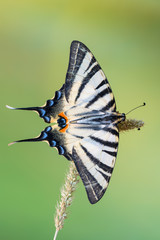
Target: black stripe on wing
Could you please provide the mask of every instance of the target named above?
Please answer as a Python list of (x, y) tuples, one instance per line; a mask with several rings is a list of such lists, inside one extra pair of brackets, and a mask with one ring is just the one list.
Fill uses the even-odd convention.
[(106, 106), (100, 109), (100, 111), (105, 112), (111, 109), (112, 108), (114, 109), (111, 111), (116, 111), (116, 108), (115, 99), (111, 99), (113, 100), (110, 100)]
[(96, 142), (108, 147), (116, 148), (117, 150), (118, 146), (118, 142), (114, 142), (106, 141), (102, 139), (92, 136), (89, 137)]
[(88, 197), (89, 200), (91, 204), (94, 204), (101, 199), (104, 194), (106, 189), (102, 188), (95, 178), (93, 176), (87, 169), (83, 163), (82, 159), (80, 157), (77, 153), (77, 151), (73, 148), (72, 156), (77, 169), (82, 180), (84, 184)]
[(90, 62), (90, 63), (85, 71), (85, 72), (89, 70), (89, 69), (92, 65), (93, 64), (97, 61), (96, 60), (94, 56), (92, 56), (92, 58)]
[(97, 169), (98, 172), (103, 176), (105, 180), (109, 183), (111, 177), (103, 173), (102, 171)]
[(116, 151), (114, 152), (106, 150), (101, 150), (104, 152), (114, 157), (116, 157), (117, 153)]
[(87, 47), (80, 42), (76, 41), (73, 41), (71, 44), (70, 51), (69, 64), (66, 76), (65, 89), (65, 93), (67, 101), (68, 101), (70, 93), (70, 88), (71, 90), (74, 80), (74, 79), (79, 69), (86, 54), (89, 50)]
[(109, 93), (111, 93), (112, 92), (110, 88), (106, 88), (100, 92), (90, 101), (88, 103), (86, 106), (86, 108), (90, 106), (95, 103), (98, 99), (102, 98)]
[(75, 103), (77, 101), (86, 85), (95, 74), (101, 69), (99, 65), (98, 64), (94, 66), (83, 80), (78, 90), (77, 95), (75, 99)]
[(119, 133), (116, 129), (107, 127), (103, 130), (107, 130), (106, 131), (111, 133), (111, 134), (116, 136), (119, 137)]
[(97, 158), (90, 153), (82, 144), (81, 147), (86, 154), (93, 163), (95, 164), (104, 171), (110, 173), (112, 173), (113, 169), (113, 168), (103, 163)]
[(104, 85), (106, 85), (108, 83), (107, 79), (103, 79), (105, 80), (102, 80), (100, 84), (95, 88), (98, 89)]

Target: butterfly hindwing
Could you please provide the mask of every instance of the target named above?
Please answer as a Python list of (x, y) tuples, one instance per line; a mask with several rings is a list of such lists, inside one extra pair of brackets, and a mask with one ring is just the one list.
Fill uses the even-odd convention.
[(72, 126), (64, 133), (59, 132), (55, 126), (48, 134), (48, 139), (50, 146), (57, 148), (59, 153), (65, 156), (68, 160), (73, 160), (79, 173), (85, 187), (90, 202), (93, 204), (100, 200), (105, 192), (108, 186), (112, 173), (115, 164), (118, 146), (118, 141), (119, 135), (118, 128), (114, 125), (111, 124), (107, 126), (90, 126), (86, 125), (76, 124), (72, 132), (70, 129)]
[(107, 188), (110, 180), (115, 163), (117, 153), (118, 145), (118, 135), (119, 137), (118, 129), (114, 126), (110, 126), (101, 130), (96, 132), (96, 133), (85, 138), (76, 144), (73, 149), (73, 154), (72, 156), (78, 171), (81, 177), (87, 192), (88, 197), (90, 202), (93, 204), (100, 200)]

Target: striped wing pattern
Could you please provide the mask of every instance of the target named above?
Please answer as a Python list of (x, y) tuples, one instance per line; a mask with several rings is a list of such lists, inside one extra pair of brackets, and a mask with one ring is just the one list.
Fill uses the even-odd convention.
[[(117, 126), (111, 124), (107, 126), (103, 125), (98, 126), (96, 125), (84, 124), (86, 125), (79, 124), (75, 124), (73, 127), (72, 123), (65, 134), (59, 132), (57, 128), (53, 128), (50, 133), (49, 138), (57, 143), (56, 147), (58, 150), (59, 154), (63, 154), (68, 160), (73, 160), (81, 178), (85, 187), (88, 197), (89, 201), (93, 204), (100, 200), (105, 192), (108, 186), (112, 173), (115, 164), (118, 147), (119, 132)], [(60, 151), (63, 150), (63, 152)]]
[(39, 115), (46, 123), (58, 123), (48, 127), (36, 138), (21, 140), (16, 142), (35, 141), (47, 141), (51, 147), (57, 148), (58, 152), (63, 155), (69, 160), (73, 160), (85, 187), (89, 201), (93, 204), (100, 200), (105, 192), (108, 186), (116, 160), (118, 145), (119, 134), (117, 124), (123, 120), (124, 120), (124, 114), (116, 113), (116, 103), (110, 86), (100, 66), (91, 52), (85, 45), (77, 41), (73, 41), (71, 45), (70, 52), (69, 66), (67, 71), (65, 83), (60, 90), (55, 92), (55, 97), (47, 101), (46, 104), (41, 107), (13, 108), (11, 109), (30, 110), (37, 111)]
[[(65, 88), (65, 95), (68, 102), (72, 107), (65, 113), (68, 117), (68, 118), (72, 120), (81, 118), (82, 124), (79, 120), (74, 124), (70, 124), (70, 127), (66, 130), (65, 142), (70, 141), (74, 135), (75, 139), (71, 144), (66, 145), (67, 153), (69, 150), (71, 158), (74, 162), (82, 180), (84, 185), (90, 202), (93, 204), (100, 200), (106, 190), (111, 177), (115, 162), (117, 153), (119, 133), (116, 124), (112, 124), (111, 120), (107, 122), (105, 117), (103, 116), (107, 111), (108, 113), (115, 112), (116, 108), (115, 100), (110, 86), (107, 79), (92, 53), (90, 51), (84, 44), (74, 41), (71, 45), (70, 58), (69, 65), (66, 77)], [(85, 123), (83, 121), (84, 117), (89, 115), (90, 116)], [(94, 120), (92, 116), (96, 116)]]
[(86, 189), (89, 200), (93, 204), (100, 200), (106, 190), (110, 180), (115, 163), (118, 145), (118, 131), (116, 127), (111, 126), (105, 128), (86, 138), (76, 144), (73, 149), (73, 159)]
[(82, 43), (77, 41), (73, 41), (71, 45), (70, 52), (70, 59), (67, 73), (66, 77), (65, 88), (65, 95), (68, 102), (72, 105), (81, 105), (88, 108), (95, 110), (104, 111), (116, 111), (116, 106), (113, 94), (110, 86), (107, 79), (100, 66), (93, 55), (87, 47)]

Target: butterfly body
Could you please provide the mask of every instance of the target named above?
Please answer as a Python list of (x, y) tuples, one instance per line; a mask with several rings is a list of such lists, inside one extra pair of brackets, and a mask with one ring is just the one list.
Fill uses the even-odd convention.
[(85, 187), (89, 201), (93, 204), (100, 200), (105, 192), (108, 186), (113, 170), (115, 164), (118, 147), (119, 136), (118, 123), (125, 120), (125, 114), (121, 114), (116, 111), (116, 103), (111, 88), (107, 79), (100, 66), (91, 52), (83, 43), (74, 40), (71, 45), (69, 63), (65, 83), (60, 90), (55, 92), (55, 97), (47, 101), (45, 105), (41, 107), (17, 108), (23, 110), (31, 110), (36, 111), (43, 120), (48, 123), (57, 123), (43, 130), (39, 137), (35, 138), (17, 141), (17, 142), (36, 141), (47, 141), (51, 147), (57, 148), (59, 154), (63, 155), (69, 160), (73, 160)]

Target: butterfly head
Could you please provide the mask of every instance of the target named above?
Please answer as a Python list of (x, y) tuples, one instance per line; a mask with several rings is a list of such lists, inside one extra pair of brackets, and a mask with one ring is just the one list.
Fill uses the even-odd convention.
[(116, 113), (112, 113), (110, 116), (110, 117), (112, 124), (120, 124), (118, 123), (122, 122), (126, 120), (126, 116), (125, 113), (124, 113), (114, 112)]
[(122, 121), (125, 121), (126, 119), (126, 114), (124, 113), (121, 114), (122, 117)]

